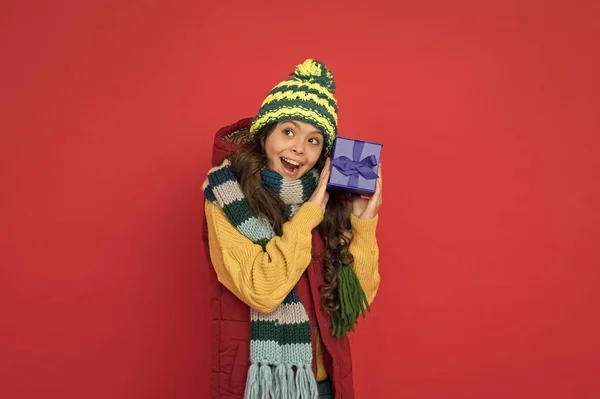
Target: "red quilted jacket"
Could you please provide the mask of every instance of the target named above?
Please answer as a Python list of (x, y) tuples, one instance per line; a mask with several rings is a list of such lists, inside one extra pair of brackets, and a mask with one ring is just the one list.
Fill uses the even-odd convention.
[[(203, 235), (209, 267), (211, 291), (212, 331), (211, 345), (212, 360), (211, 399), (243, 399), (247, 373), (249, 365), (250, 319), (249, 307), (235, 296), (219, 282), (215, 271), (210, 260), (206, 219), (204, 222)], [(323, 242), (316, 228), (313, 232), (313, 256), (310, 264), (302, 275), (296, 286), (300, 298), (307, 311), (312, 331), (313, 354), (315, 351), (315, 333), (318, 329), (323, 345), (323, 360), (328, 375), (332, 382), (336, 399), (354, 399), (351, 355), (349, 342), (347, 336), (337, 340), (331, 336), (331, 322), (328, 313), (322, 309), (318, 287), (323, 283), (321, 254), (324, 247)], [(235, 144), (225, 141), (224, 136), (249, 127), (252, 118), (247, 118), (219, 130), (215, 135), (212, 159), (213, 166), (220, 165), (227, 156), (239, 147)], [(313, 372), (316, 372), (316, 361), (313, 359)]]

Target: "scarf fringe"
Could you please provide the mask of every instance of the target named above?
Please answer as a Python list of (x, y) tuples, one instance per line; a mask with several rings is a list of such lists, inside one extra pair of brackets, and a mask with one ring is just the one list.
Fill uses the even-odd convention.
[(319, 395), (316, 381), (315, 376), (312, 371), (312, 369), (310, 365), (304, 365), (304, 370), (306, 374), (308, 385), (308, 392), (309, 394), (308, 399), (316, 399)]
[(244, 399), (259, 399), (259, 382), (258, 378), (259, 368), (258, 364), (252, 364), (249, 369), (248, 372), (245, 392)]
[(332, 326), (332, 335), (338, 338), (345, 335), (349, 332), (354, 330), (354, 326), (357, 322), (360, 313), (364, 319), (366, 312), (371, 310), (365, 294), (355, 273), (350, 265), (343, 264), (340, 269), (338, 276), (338, 291), (340, 302), (340, 308), (331, 314)]
[(286, 377), (287, 379), (287, 392), (290, 399), (295, 399), (297, 398), (296, 391), (296, 386), (294, 382), (294, 371), (291, 365), (286, 365), (286, 369), (287, 373)]
[(260, 365), (259, 371), (259, 375), (260, 399), (269, 399), (273, 393), (273, 375), (271, 367), (268, 364), (264, 363)]
[(288, 399), (286, 383), (286, 370), (285, 365), (281, 364), (276, 365), (274, 376), (274, 392), (276, 397), (283, 399)]
[(259, 364), (253, 362), (248, 371), (248, 375), (244, 399), (318, 399), (318, 393), (316, 381), (310, 365), (301, 365), (296, 367), (295, 371), (291, 365), (278, 364), (277, 366), (272, 366), (265, 363)]

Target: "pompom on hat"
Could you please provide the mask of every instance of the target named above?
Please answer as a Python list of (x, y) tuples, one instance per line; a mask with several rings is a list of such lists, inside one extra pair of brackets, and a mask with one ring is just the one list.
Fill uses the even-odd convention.
[(296, 120), (308, 123), (316, 127), (323, 133), (325, 140), (323, 151), (327, 156), (330, 152), (337, 133), (338, 108), (336, 100), (333, 95), (335, 91), (335, 82), (332, 74), (321, 61), (306, 59), (303, 63), (296, 66), (295, 71), (290, 74), (292, 77), (277, 84), (263, 102), (256, 116), (252, 121), (249, 133), (254, 134), (268, 124), (289, 120)]

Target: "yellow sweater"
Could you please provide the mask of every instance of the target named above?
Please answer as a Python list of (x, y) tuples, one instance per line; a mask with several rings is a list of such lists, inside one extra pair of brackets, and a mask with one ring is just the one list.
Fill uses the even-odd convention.
[[(206, 200), (205, 207), (209, 236), (209, 247), (212, 263), (220, 282), (242, 301), (260, 312), (273, 312), (296, 284), (311, 261), (312, 255), (312, 230), (324, 219), (320, 205), (309, 202), (304, 203), (293, 217), (282, 226), (283, 234), (272, 238), (267, 244), (264, 252), (260, 245), (254, 243), (235, 228), (228, 219), (222, 209)], [(354, 269), (369, 302), (373, 301), (379, 285), (378, 258), (379, 253), (375, 234), (378, 217), (368, 220), (362, 220), (351, 214), (351, 222), (353, 237), (349, 250), (354, 258)], [(327, 377), (323, 364), (321, 342), (317, 334), (316, 352), (317, 372), (317, 381)]]

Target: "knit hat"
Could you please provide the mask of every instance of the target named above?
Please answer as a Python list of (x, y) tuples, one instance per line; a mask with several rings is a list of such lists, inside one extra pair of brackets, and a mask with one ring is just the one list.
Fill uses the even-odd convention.
[(280, 82), (273, 88), (262, 104), (250, 127), (250, 133), (254, 134), (266, 125), (287, 120), (296, 120), (308, 123), (316, 127), (323, 133), (325, 140), (323, 152), (328, 155), (337, 134), (337, 102), (333, 95), (335, 91), (335, 83), (332, 74), (323, 63), (312, 59), (308, 59), (296, 67), (294, 72), (289, 75), (293, 78)]

